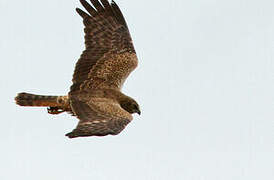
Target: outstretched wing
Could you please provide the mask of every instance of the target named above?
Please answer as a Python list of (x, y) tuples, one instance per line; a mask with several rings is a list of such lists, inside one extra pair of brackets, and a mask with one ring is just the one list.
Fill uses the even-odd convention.
[(73, 97), (72, 97), (71, 101), (71, 105), (75, 114), (80, 120), (76, 128), (71, 133), (65, 134), (70, 138), (89, 136), (96, 136), (115, 135), (119, 134), (126, 126), (132, 119), (132, 115), (121, 108), (119, 104), (109, 99), (103, 98), (92, 98), (87, 102), (82, 101)]
[(109, 4), (108, 0), (91, 0), (92, 6), (84, 0), (79, 0), (88, 13), (85, 12), (78, 8), (76, 10), (83, 19), (83, 22), (85, 26), (85, 43), (86, 47), (76, 65), (73, 77), (73, 84), (71, 87), (71, 91), (90, 88), (105, 88), (120, 89), (128, 75), (136, 68), (138, 62), (126, 22), (117, 4), (113, 1)]

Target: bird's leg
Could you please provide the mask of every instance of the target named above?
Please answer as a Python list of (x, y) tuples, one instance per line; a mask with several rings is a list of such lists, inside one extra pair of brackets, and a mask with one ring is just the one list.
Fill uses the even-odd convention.
[(49, 114), (54, 114), (55, 115), (59, 114), (63, 112), (66, 112), (60, 107), (48, 107), (47, 110)]

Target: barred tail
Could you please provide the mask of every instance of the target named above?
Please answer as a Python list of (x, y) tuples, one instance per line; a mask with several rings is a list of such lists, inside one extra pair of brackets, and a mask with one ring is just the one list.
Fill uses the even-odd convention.
[(60, 103), (58, 103), (58, 96), (48, 96), (38, 95), (26, 93), (19, 93), (15, 98), (16, 104), (17, 104), (21, 106), (40, 106), (55, 107), (60, 106)]

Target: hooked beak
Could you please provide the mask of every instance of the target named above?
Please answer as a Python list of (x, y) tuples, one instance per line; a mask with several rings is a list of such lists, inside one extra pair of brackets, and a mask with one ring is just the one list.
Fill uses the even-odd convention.
[(137, 112), (138, 115), (141, 115), (141, 111), (139, 109)]

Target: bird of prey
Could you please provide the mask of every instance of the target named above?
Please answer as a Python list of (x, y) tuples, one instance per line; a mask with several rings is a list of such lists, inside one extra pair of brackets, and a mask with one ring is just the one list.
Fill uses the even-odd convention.
[(86, 12), (76, 7), (77, 12), (83, 19), (85, 38), (85, 49), (81, 55), (76, 65), (74, 72), (71, 86), (68, 95), (62, 96), (50, 96), (36, 95), (28, 93), (19, 93), (15, 98), (16, 104), (23, 106), (46, 106), (49, 114), (58, 114), (63, 112), (67, 112), (77, 117), (79, 120), (77, 127), (71, 132), (65, 135), (71, 138), (90, 136), (95, 136), (116, 135), (120, 133), (133, 118), (131, 114), (136, 113), (141, 114), (138, 103), (132, 98), (122, 93), (121, 90), (124, 82), (131, 72), (137, 67), (138, 61), (134, 48), (127, 24), (117, 4), (113, 0), (110, 4), (107, 0), (90, 0), (91, 4), (84, 0), (80, 0), (81, 4), (85, 8)]

